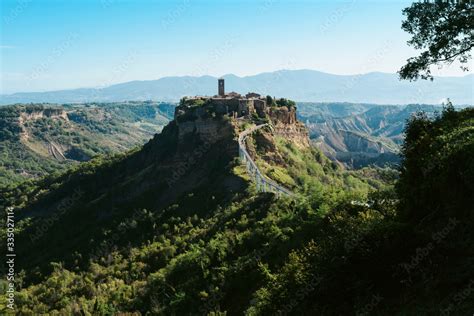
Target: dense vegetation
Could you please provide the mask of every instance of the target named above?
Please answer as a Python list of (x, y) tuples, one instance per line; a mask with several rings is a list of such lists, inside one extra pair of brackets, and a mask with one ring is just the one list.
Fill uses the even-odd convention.
[(320, 196), (331, 187), (334, 194), (338, 193), (344, 195), (353, 194), (354, 200), (359, 196), (366, 196), (371, 190), (384, 188), (387, 183), (392, 183), (398, 176), (397, 170), (387, 168), (368, 167), (357, 170), (350, 170), (342, 172), (339, 164), (331, 160), (315, 147), (301, 148), (284, 138), (278, 136), (272, 141), (273, 135), (267, 131), (259, 130), (247, 145), (250, 151), (256, 153), (256, 163), (264, 174), (286, 187), (297, 191), (306, 196)]
[(165, 125), (172, 116), (174, 104), (143, 102), (129, 102), (127, 103), (94, 103), (69, 105), (39, 104), (17, 105), (0, 107), (0, 185), (6, 185), (56, 172), (60, 172), (79, 161), (86, 161), (98, 155), (109, 154), (126, 150), (138, 145), (149, 139)]
[(439, 67), (446, 64), (451, 64), (455, 61), (459, 62), (461, 70), (469, 71), (469, 61), (472, 57), (471, 50), (474, 46), (472, 31), (474, 27), (473, 16), (473, 5), (472, 1), (460, 0), (462, 1), (432, 1), (416, 2), (402, 11), (406, 18), (402, 25), (402, 29), (413, 36), (407, 43), (414, 48), (422, 51), (419, 56), (414, 57), (407, 59), (407, 64), (402, 67), (399, 72), (400, 78), (412, 80), (423, 79), (433, 79), (431, 71), (431, 67), (435, 65)]
[(474, 257), (473, 249), (472, 216), (474, 167), (471, 158), (474, 153), (474, 109), (467, 109), (457, 113), (449, 106), (440, 116), (432, 120), (421, 114), (411, 120), (407, 128), (407, 137), (403, 149), (404, 157), (401, 178), (397, 186), (397, 196), (380, 192), (376, 193), (369, 207), (340, 207), (325, 215), (326, 225), (320, 227), (322, 234), (314, 234), (312, 240), (291, 255), (285, 265), (274, 274), (266, 286), (256, 292), (257, 302), (248, 310), (261, 314), (265, 314), (288, 308), (288, 302), (295, 302), (292, 312), (299, 314), (311, 311), (321, 314), (351, 314), (355, 311), (361, 313), (413, 315), (449, 314), (458, 315), (468, 314), (474, 307), (474, 301), (470, 293), (473, 275), (472, 264)]
[[(274, 143), (284, 158), (279, 164), (288, 168), (275, 176), (280, 181), (290, 181), (302, 191), (297, 199), (276, 198), (271, 193), (257, 194), (247, 180), (239, 163), (221, 150), (229, 144), (219, 142), (209, 147), (194, 168), (186, 169), (183, 177), (169, 187), (163, 183), (169, 175), (160, 167), (177, 157), (188, 156), (203, 145), (191, 137), (186, 146), (176, 147), (176, 126), (172, 123), (141, 150), (106, 160), (93, 160), (61, 176), (47, 178), (36, 184), (23, 183), (15, 189), (2, 192), (2, 206), (17, 205), (20, 209), (18, 257), (22, 259), (18, 283), (22, 288), (17, 295), (18, 313), (23, 314), (81, 314), (108, 315), (125, 311), (165, 315), (206, 314), (246, 314), (251, 315), (288, 314), (349, 315), (353, 314), (428, 315), (448, 311), (453, 314), (467, 314), (474, 306), (473, 296), (463, 295), (474, 275), (472, 270), (473, 254), (472, 218), (474, 167), (470, 158), (473, 154), (474, 109), (458, 111), (448, 108), (434, 120), (418, 114), (408, 125), (401, 176), (395, 191), (391, 185), (394, 176), (384, 171), (365, 170), (367, 178), (345, 172), (318, 151), (301, 151), (280, 139)], [(258, 152), (258, 134), (254, 141)]]

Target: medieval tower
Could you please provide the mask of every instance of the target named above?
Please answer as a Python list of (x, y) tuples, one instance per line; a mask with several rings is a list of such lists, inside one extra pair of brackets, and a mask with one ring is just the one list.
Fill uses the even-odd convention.
[(222, 78), (220, 79), (218, 79), (218, 95), (222, 97), (226, 96), (225, 95), (225, 88), (224, 79)]

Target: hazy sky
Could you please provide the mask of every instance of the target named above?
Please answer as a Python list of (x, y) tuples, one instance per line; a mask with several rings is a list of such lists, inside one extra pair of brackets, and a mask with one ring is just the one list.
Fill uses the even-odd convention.
[[(164, 76), (197, 75), (208, 74), (218, 76), (231, 73), (241, 76), (282, 69), (311, 69), (338, 74), (355, 74), (375, 71), (396, 72), (407, 58), (417, 53), (405, 45), (409, 36), (400, 29), (403, 8), (410, 5), (411, 1), (369, 1), (365, 0), (333, 1), (325, 0), (301, 1), (268, 0), (254, 1), (146, 0), (16, 0), (1, 0), (1, 82), (0, 93), (11, 93), (21, 91), (41, 91), (83, 87), (100, 87), (124, 81), (157, 79)], [(449, 67), (436, 73), (440, 75), (466, 75), (457, 67)]]

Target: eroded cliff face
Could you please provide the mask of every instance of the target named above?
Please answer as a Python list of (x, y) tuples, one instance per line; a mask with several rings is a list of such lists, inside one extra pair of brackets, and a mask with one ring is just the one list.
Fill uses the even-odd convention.
[[(29, 122), (33, 122), (34, 121), (47, 119), (60, 120), (67, 122), (69, 121), (69, 119), (66, 111), (62, 109), (47, 108), (45, 109), (37, 109), (26, 111), (20, 111), (18, 118), (18, 126), (20, 129), (20, 141), (24, 142), (28, 142), (31, 136), (28, 130), (25, 125)], [(53, 147), (48, 148), (48, 151), (52, 150), (55, 151), (60, 151), (56, 150), (50, 148), (57, 148), (53, 144)]]
[[(246, 123), (251, 123), (260, 124), (261, 122), (253, 116), (235, 118), (228, 115), (217, 114), (210, 109), (197, 106), (193, 107), (178, 106), (175, 112), (175, 121), (178, 131), (178, 140), (182, 141), (187, 135), (196, 135), (204, 142), (214, 142), (226, 139), (234, 144), (237, 149), (236, 139)], [(296, 108), (284, 106), (278, 107), (273, 106), (264, 108), (264, 115), (258, 119), (266, 119), (271, 123), (273, 136), (281, 137), (292, 142), (299, 148), (308, 148), (310, 145), (308, 130), (303, 123), (298, 121), (296, 117)]]
[(227, 138), (233, 138), (235, 133), (234, 128), (230, 121), (215, 119), (210, 119), (196, 118), (198, 119), (181, 122), (177, 121), (176, 123), (178, 127), (178, 139), (181, 140), (188, 134), (194, 133), (197, 134), (202, 141), (215, 141)]
[(340, 131), (343, 136), (346, 148), (350, 152), (360, 152), (377, 154), (380, 153), (392, 152), (393, 149), (378, 141), (369, 139), (358, 134), (353, 132), (347, 131)]
[(226, 138), (231, 139), (235, 137), (235, 130), (233, 126), (232, 121), (229, 117), (217, 112), (216, 108), (208, 106), (192, 106), (180, 105), (175, 108), (174, 120), (178, 130), (178, 140), (182, 141), (185, 136), (189, 134), (193, 134), (198, 137), (204, 142), (215, 142)]
[(255, 160), (260, 157), (265, 161), (274, 165), (283, 166), (285, 163), (281, 153), (277, 149), (275, 137), (276, 136), (274, 132), (270, 131), (270, 129), (261, 129), (252, 136), (254, 137), (246, 139), (246, 147), (248, 152), (251, 157)]
[(268, 115), (274, 128), (274, 132), (276, 136), (279, 136), (291, 141), (297, 146), (301, 148), (307, 148), (310, 146), (309, 135), (308, 131), (306, 127), (303, 123), (298, 121), (296, 117), (296, 108), (280, 107), (274, 108), (272, 107), (268, 109)]
[(20, 124), (21, 124), (28, 121), (32, 121), (45, 118), (58, 119), (62, 119), (66, 121), (68, 121), (69, 120), (66, 111), (62, 109), (42, 109), (44, 110), (25, 111), (20, 113), (19, 120)]

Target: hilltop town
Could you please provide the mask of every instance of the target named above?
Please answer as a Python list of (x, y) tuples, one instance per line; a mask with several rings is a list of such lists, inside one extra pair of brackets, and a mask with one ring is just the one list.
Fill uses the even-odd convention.
[(204, 96), (184, 97), (175, 111), (175, 119), (179, 119), (179, 117), (189, 112), (190, 108), (201, 107), (195, 114), (200, 117), (206, 109), (218, 115), (222, 115), (226, 114), (234, 118), (248, 118), (251, 116), (255, 116), (259, 118), (265, 118), (269, 107), (277, 107), (286, 106), (288, 109), (295, 108), (295, 102), (285, 99), (275, 99), (270, 96), (262, 97), (259, 93), (249, 92), (245, 96), (235, 92), (225, 93), (225, 83), (224, 79), (218, 79), (218, 94), (213, 96)]
[[(204, 139), (225, 137), (237, 131), (245, 129), (244, 124), (254, 124), (271, 123), (275, 134), (290, 139), (303, 147), (309, 147), (308, 131), (304, 125), (296, 119), (296, 107), (295, 102), (284, 98), (277, 99), (270, 96), (264, 97), (257, 93), (251, 92), (244, 95), (234, 92), (226, 93), (224, 79), (218, 79), (218, 94), (213, 96), (195, 96), (182, 98), (179, 105), (175, 109), (174, 118), (179, 130), (179, 139), (189, 133), (195, 132)], [(231, 121), (231, 125), (224, 122)]]

